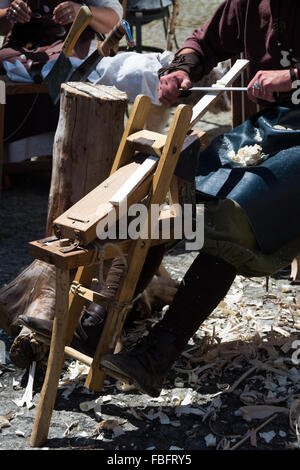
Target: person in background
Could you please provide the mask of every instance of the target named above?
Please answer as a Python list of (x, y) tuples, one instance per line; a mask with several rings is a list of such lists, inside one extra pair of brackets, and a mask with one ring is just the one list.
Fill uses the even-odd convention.
[[(41, 81), (41, 69), (49, 61), (58, 58), (67, 34), (79, 10), (83, 3), (73, 1), (45, 0), (30, 0), (26, 2), (22, 0), (0, 0), (0, 34), (5, 36), (2, 48), (0, 50), (0, 74), (5, 74), (4, 61), (15, 63), (18, 59), (37, 83)], [(8, 96), (6, 108), (4, 136), (5, 142), (9, 142), (55, 130), (58, 120), (59, 106), (54, 106), (48, 94), (32, 95)], [(91, 10), (93, 17), (89, 25), (83, 32), (74, 47), (71, 56), (82, 60), (89, 54), (92, 40), (97, 36), (109, 32), (122, 17), (123, 13), (122, 6), (118, 0), (86, 0), (86, 4)]]

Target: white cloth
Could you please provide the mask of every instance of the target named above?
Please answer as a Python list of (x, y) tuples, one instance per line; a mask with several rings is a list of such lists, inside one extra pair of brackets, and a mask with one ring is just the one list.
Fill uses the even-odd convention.
[(86, 4), (89, 6), (96, 6), (104, 8), (110, 8), (114, 10), (119, 16), (121, 19), (123, 15), (123, 8), (119, 1), (120, 0), (86, 0)]
[(165, 65), (169, 65), (175, 55), (168, 51), (161, 53), (148, 53), (142, 54), (134, 52), (130, 52), (120, 53), (113, 57), (103, 58), (94, 71), (89, 75), (88, 80), (94, 83), (98, 83), (109, 86), (114, 86), (120, 90), (126, 92), (130, 101), (133, 102), (137, 95), (142, 94), (149, 96), (153, 104), (160, 104), (157, 94), (158, 84), (159, 79), (157, 73), (160, 68)]
[[(154, 53), (140, 54), (133, 52), (120, 53), (113, 57), (104, 58), (98, 65), (95, 71), (92, 72), (88, 78), (92, 83), (99, 83), (110, 86), (115, 86), (122, 91), (126, 92), (130, 101), (133, 102), (136, 96), (140, 94), (148, 95), (153, 104), (160, 104), (157, 97), (158, 79), (157, 70), (164, 65), (168, 65), (172, 61), (174, 54), (166, 50), (164, 53)], [(32, 137), (15, 142), (4, 147), (4, 161), (9, 162), (20, 161), (36, 155), (44, 155), (51, 154), (54, 134), (48, 134), (39, 136)], [(3, 63), (6, 66), (7, 74), (12, 80), (28, 82), (33, 80), (23, 65), (17, 60), (15, 64)], [(55, 62), (55, 59), (45, 64), (42, 70), (43, 77), (48, 74)], [(70, 58), (74, 68), (78, 67), (82, 61), (75, 58)]]

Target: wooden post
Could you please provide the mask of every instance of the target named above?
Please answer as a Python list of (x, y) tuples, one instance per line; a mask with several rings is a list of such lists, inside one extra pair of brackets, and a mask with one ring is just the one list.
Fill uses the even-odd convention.
[(173, 0), (172, 11), (171, 19), (170, 19), (168, 32), (166, 49), (170, 51), (174, 50), (173, 49), (173, 45), (172, 41), (176, 42), (175, 37), (175, 33), (177, 21), (177, 19), (179, 15), (179, 0)]

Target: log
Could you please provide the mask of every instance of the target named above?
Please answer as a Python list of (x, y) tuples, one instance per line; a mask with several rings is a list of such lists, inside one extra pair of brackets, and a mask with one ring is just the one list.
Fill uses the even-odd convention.
[[(50, 236), (53, 232), (52, 223), (58, 216), (102, 182), (109, 175), (116, 152), (124, 130), (124, 119), (127, 103), (127, 95), (113, 87), (108, 87), (94, 84), (76, 83), (62, 84), (62, 90), (60, 104), (60, 116), (54, 140), (53, 153), (53, 165), (48, 206), (48, 214), (46, 228), (46, 236)], [(55, 268), (41, 261), (35, 261), (7, 286), (0, 291), (0, 327), (10, 335), (18, 335), (13, 344), (10, 353), (11, 360), (19, 367), (24, 368), (28, 366), (32, 360), (41, 360), (45, 351), (45, 346), (36, 341), (31, 333), (25, 327), (21, 329), (17, 324), (18, 317), (23, 314), (53, 320), (55, 304), (55, 281), (56, 277)]]
[(53, 229), (52, 224), (55, 219), (97, 186), (109, 176), (114, 158), (124, 130), (124, 119), (127, 103), (127, 95), (114, 87), (83, 83), (74, 83), (62, 84), (62, 89), (59, 121), (55, 136), (53, 150), (53, 166), (49, 200), (46, 234), (50, 237)]

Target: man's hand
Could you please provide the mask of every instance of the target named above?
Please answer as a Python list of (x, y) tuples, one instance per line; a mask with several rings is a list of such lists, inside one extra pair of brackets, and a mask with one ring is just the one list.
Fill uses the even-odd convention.
[(73, 22), (81, 6), (80, 4), (71, 1), (67, 1), (60, 4), (54, 9), (53, 14), (53, 21), (63, 26), (69, 24)]
[(191, 88), (192, 84), (190, 80), (189, 75), (185, 72), (181, 70), (173, 72), (160, 78), (158, 89), (158, 97), (161, 103), (168, 106), (172, 106), (176, 102), (178, 97), (180, 93), (179, 88), (186, 90)]
[(255, 76), (251, 81), (248, 86), (248, 95), (249, 99), (257, 103), (260, 100), (271, 102), (275, 102), (274, 93), (279, 92), (287, 92), (292, 90), (292, 83), (290, 74), (290, 70), (276, 70), (274, 71), (261, 71), (257, 72)]
[(22, 0), (14, 0), (11, 4), (9, 8), (7, 10), (7, 19), (12, 23), (20, 23), (24, 24), (30, 21), (31, 17), (31, 10), (29, 6)]

